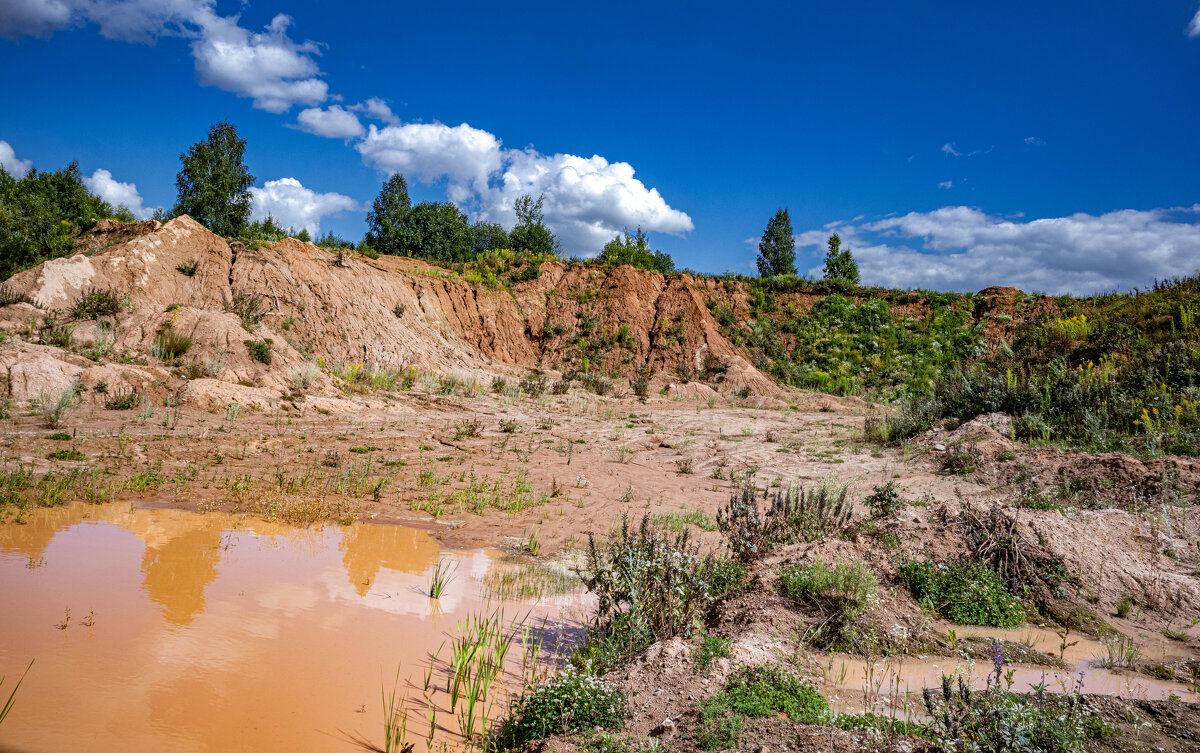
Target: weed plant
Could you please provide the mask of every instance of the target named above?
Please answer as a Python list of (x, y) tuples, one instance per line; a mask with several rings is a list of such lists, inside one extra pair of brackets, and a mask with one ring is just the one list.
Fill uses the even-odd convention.
[(813, 541), (840, 531), (849, 523), (851, 510), (846, 488), (827, 484), (807, 489), (796, 483), (763, 492), (763, 498), (770, 503), (765, 509), (759, 507), (758, 491), (749, 477), (732, 495), (726, 507), (718, 511), (717, 522), (733, 555), (740, 561), (747, 563), (767, 555), (778, 546), (801, 541)]

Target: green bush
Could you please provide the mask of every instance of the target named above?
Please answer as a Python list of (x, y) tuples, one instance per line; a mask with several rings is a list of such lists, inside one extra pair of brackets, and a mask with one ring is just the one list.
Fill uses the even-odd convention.
[(271, 365), (273, 356), (271, 348), (273, 341), (269, 338), (261, 340), (246, 340), (244, 343), (253, 359), (267, 365)]
[(871, 495), (867, 496), (864, 501), (870, 510), (873, 517), (878, 518), (885, 517), (902, 508), (904, 504), (896, 488), (894, 481), (890, 481), (881, 486), (875, 486)]
[(47, 454), (47, 458), (52, 460), (75, 461), (82, 461), (86, 460), (86, 456), (81, 452), (72, 448), (53, 451)]
[(232, 300), (225, 303), (225, 310), (234, 313), (238, 316), (244, 329), (250, 332), (260, 323), (266, 313), (263, 309), (261, 300), (257, 295), (244, 292), (234, 292)]
[(501, 727), (499, 749), (516, 749), (529, 742), (553, 735), (593, 730), (598, 727), (608, 729), (619, 729), (630, 714), (627, 705), (620, 693), (593, 675), (567, 667), (558, 675), (538, 685), (514, 703), (509, 716)]
[(719, 693), (705, 701), (700, 708), (700, 727), (697, 737), (697, 746), (710, 750), (735, 747), (741, 730), (741, 717), (765, 717), (783, 713), (796, 722), (812, 724), (820, 723), (827, 719), (829, 712), (828, 704), (815, 688), (789, 668), (779, 664), (762, 666), (743, 666), (731, 675)]
[(1025, 619), (1025, 613), (1019, 602), (1006, 590), (998, 573), (986, 565), (964, 558), (948, 564), (911, 560), (900, 565), (899, 576), (917, 600), (935, 610), (949, 620), (958, 624), (1010, 627), (1020, 624)]
[(98, 219), (112, 217), (117, 214), (111, 205), (91, 193), (84, 184), (77, 162), (72, 162), (69, 166), (56, 172), (43, 172), (33, 169), (19, 179), (0, 167), (0, 280), (7, 279), (18, 272), (47, 260), (72, 253), (74, 240), (82, 229), (92, 227)]

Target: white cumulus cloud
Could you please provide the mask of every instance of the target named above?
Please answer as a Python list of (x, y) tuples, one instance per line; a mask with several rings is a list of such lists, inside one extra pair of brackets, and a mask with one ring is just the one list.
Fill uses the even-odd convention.
[(361, 203), (347, 196), (334, 192), (320, 193), (303, 186), (299, 180), (289, 177), (267, 182), (261, 187), (252, 187), (252, 219), (256, 221), (271, 217), (284, 228), (305, 228), (315, 240), (320, 231), (320, 221), (323, 217), (336, 215), (342, 212), (355, 212), (365, 210)]
[(32, 169), (32, 160), (21, 160), (16, 157), (15, 152), (11, 145), (6, 141), (0, 139), (0, 165), (11, 175), (17, 178), (21, 178)]
[(589, 158), (566, 154), (545, 155), (536, 151), (503, 149), (500, 140), (489, 132), (463, 124), (453, 127), (435, 123), (395, 125), (382, 128), (370, 125), (366, 138), (356, 145), (365, 162), (389, 174), (398, 172), (426, 183), (445, 180), (447, 196), (456, 203), (476, 206), (479, 217), (509, 225), (516, 221), (513, 206), (520, 195), (544, 196), (543, 208), (548, 225), (560, 236), (569, 252), (595, 253), (622, 228), (639, 226), (648, 231), (682, 234), (695, 228), (689, 215), (668, 205), (657, 189), (647, 188), (627, 162), (610, 162), (597, 154)]
[(471, 127), (465, 123), (453, 127), (438, 123), (410, 123), (379, 128), (372, 124), (366, 136), (355, 148), (363, 155), (364, 161), (387, 173), (401, 173), (430, 184), (444, 177), (447, 181), (447, 191), (453, 201), (465, 202), (472, 193), (486, 189), (488, 176), (499, 170), (501, 163), (501, 147), (499, 139), (489, 132)]
[[(797, 236), (798, 247), (813, 247), (816, 255), (830, 232), (837, 231), (852, 249), (866, 284), (894, 287), (972, 291), (995, 285), (1012, 285), (1028, 291), (1085, 294), (1143, 286), (1155, 279), (1190, 273), (1200, 266), (1200, 205), (1183, 208), (1115, 211), (1098, 215), (1080, 213), (1065, 217), (1018, 221), (989, 215), (975, 208), (955, 206), (858, 223), (834, 223), (820, 231), (810, 231)], [(809, 273), (819, 277), (822, 268), (814, 267)]]
[(1186, 29), (1186, 33), (1188, 37), (1193, 38), (1200, 37), (1200, 10), (1197, 11)]
[(117, 181), (109, 170), (103, 169), (98, 169), (89, 177), (84, 178), (84, 183), (90, 191), (109, 203), (115, 208), (123, 205), (131, 211), (137, 218), (144, 219), (150, 216), (154, 210), (146, 208), (135, 184)]
[(346, 140), (363, 136), (365, 130), (357, 115), (338, 104), (324, 109), (317, 107), (304, 109), (297, 115), (297, 123), (289, 126), (322, 137)]

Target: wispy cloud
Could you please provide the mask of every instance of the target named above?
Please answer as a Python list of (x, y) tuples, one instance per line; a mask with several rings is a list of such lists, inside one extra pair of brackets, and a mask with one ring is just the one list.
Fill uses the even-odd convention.
[(951, 189), (953, 186), (953, 180), (948, 180), (937, 183), (937, 187), (941, 189)]
[(29, 35), (46, 38), (58, 30), (94, 23), (105, 38), (129, 42), (150, 43), (162, 36), (189, 37), (198, 81), (253, 100), (254, 107), (275, 113), (281, 113), (296, 105), (317, 105), (329, 99), (328, 87), (314, 58), (320, 54), (320, 46), (311, 41), (295, 42), (287, 33), (293, 19), (280, 13), (259, 33), (240, 27), (238, 16), (222, 16), (215, 12), (215, 0), (6, 0), (0, 7), (0, 37), (13, 38)]
[(956, 157), (961, 156), (960, 152), (955, 149), (953, 143), (946, 143), (941, 147), (941, 151), (948, 156)]
[(1034, 136), (1029, 136), (1024, 139), (1024, 143), (1027, 145), (1038, 146), (1043, 146), (1047, 143), (1042, 138)]
[(1189, 24), (1186, 30), (1187, 37), (1194, 38), (1200, 37), (1200, 9), (1198, 9)]

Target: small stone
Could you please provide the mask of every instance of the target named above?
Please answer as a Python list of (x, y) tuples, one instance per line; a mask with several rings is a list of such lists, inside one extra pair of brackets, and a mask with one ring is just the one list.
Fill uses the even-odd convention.
[(943, 444), (938, 443), (938, 444), (933, 445), (933, 449), (940, 452), (946, 450), (946, 446)]
[(676, 724), (672, 719), (667, 718), (658, 726), (651, 730), (650, 735), (654, 737), (660, 737), (673, 735), (676, 731)]

